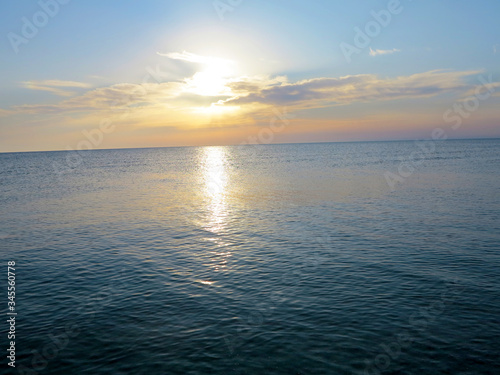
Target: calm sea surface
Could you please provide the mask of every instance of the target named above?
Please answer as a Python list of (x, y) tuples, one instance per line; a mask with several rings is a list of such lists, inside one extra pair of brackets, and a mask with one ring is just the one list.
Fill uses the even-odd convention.
[[(500, 139), (436, 142), (424, 161), (417, 157), (414, 171), (400, 162), (422, 154), (414, 142), (389, 142), (148, 149), (0, 154), (0, 243), (2, 311), (6, 311), (7, 261), (16, 261), (16, 371), (8, 371), (5, 355), (8, 346), (6, 321), (1, 326), (2, 374), (313, 374), (500, 374)], [(392, 192), (384, 176), (387, 171), (398, 175), (398, 167), (405, 177)]]

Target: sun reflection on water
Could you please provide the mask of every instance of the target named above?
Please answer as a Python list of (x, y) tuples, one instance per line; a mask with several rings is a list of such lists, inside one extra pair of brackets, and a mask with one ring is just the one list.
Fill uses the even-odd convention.
[(217, 245), (219, 250), (212, 251), (212, 257), (211, 262), (213, 267), (218, 270), (227, 266), (227, 258), (232, 255), (225, 247), (229, 244), (224, 241), (225, 230), (229, 216), (228, 203), (228, 186), (229, 182), (228, 161), (228, 152), (226, 148), (222, 147), (207, 147), (203, 149), (202, 158), (202, 175), (204, 191), (204, 196), (206, 204), (206, 214), (204, 218), (203, 225), (204, 229), (212, 233), (207, 239)]

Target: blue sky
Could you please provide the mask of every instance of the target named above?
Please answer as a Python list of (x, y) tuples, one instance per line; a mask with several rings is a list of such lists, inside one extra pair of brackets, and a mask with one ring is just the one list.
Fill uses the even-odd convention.
[[(161, 1), (157, 0), (138, 1), (126, 0), (73, 0), (59, 7), (57, 14), (15, 53), (9, 40), (9, 33), (22, 34), (23, 17), (31, 18), (42, 9), (38, 1), (2, 1), (0, 17), (1, 49), (0, 70), (2, 85), (0, 92), (0, 109), (7, 112), (0, 118), (1, 150), (60, 149), (77, 140), (82, 129), (94, 127), (93, 121), (104, 108), (87, 108), (88, 112), (62, 116), (54, 107), (50, 114), (23, 110), (30, 105), (57, 105), (68, 98), (82, 96), (89, 91), (121, 84), (140, 84), (151, 69), (160, 69), (164, 75), (161, 83), (182, 82), (196, 74), (199, 64), (187, 57), (171, 58), (171, 53), (184, 53), (232, 62), (232, 80), (243, 77), (267, 77), (266, 85), (274, 86), (274, 77), (287, 77), (278, 84), (284, 86), (305, 80), (374, 74), (380, 81), (390, 80), (438, 70), (459, 74), (438, 79), (458, 80), (464, 83), (436, 88), (436, 96), (400, 96), (397, 101), (353, 98), (336, 101), (333, 96), (329, 102), (297, 104), (297, 98), (290, 98), (290, 107), (295, 110), (297, 129), (283, 134), (283, 141), (299, 141), (308, 120), (335, 121), (360, 120), (360, 116), (381, 116), (400, 121), (407, 109), (408, 115), (424, 111), (440, 113), (459, 99), (476, 83), (478, 74), (491, 75), (496, 83), (500, 78), (500, 27), (498, 21), (500, 5), (497, 1), (401, 1), (387, 26), (382, 28), (348, 63), (340, 47), (342, 42), (354, 45), (355, 27), (363, 29), (373, 18), (372, 12), (387, 11), (389, 1), (359, 1), (243, 0), (220, 18), (212, 0)], [(198, 136), (186, 131), (192, 118), (182, 113), (177, 122), (167, 110), (168, 134), (175, 127), (185, 134), (172, 143), (158, 135), (158, 142), (148, 136), (140, 137), (150, 127), (158, 128), (158, 119), (135, 117), (138, 147), (153, 145), (203, 144), (203, 120), (195, 119)], [(492, 123), (497, 115), (498, 97), (495, 93), (489, 101), (482, 104), (483, 114), (476, 116), (484, 128), (476, 136), (499, 136)], [(243, 120), (237, 117), (217, 119), (218, 127), (232, 127), (235, 120), (248, 125), (247, 133), (253, 132), (266, 108), (255, 106), (242, 111)], [(407, 133), (383, 129), (376, 139), (423, 136), (441, 120), (420, 119)], [(127, 137), (133, 137), (134, 131), (129, 122), (126, 134), (111, 136), (102, 147), (134, 146)], [(205, 144), (236, 143), (247, 134), (239, 132), (232, 137), (207, 136)], [(12, 125), (32, 130), (39, 141), (18, 139)], [(51, 128), (48, 124), (55, 121), (69, 121), (76, 116), (79, 124)], [(65, 81), (81, 83), (65, 93), (57, 89)], [(364, 139), (361, 133), (344, 139), (334, 132), (329, 140)], [(212, 98), (235, 103), (230, 93), (221, 93)], [(48, 141), (48, 134), (74, 134)], [(212, 116), (206, 120), (205, 128), (215, 127)], [(373, 131), (366, 132), (366, 138), (373, 137), (377, 130), (374, 124)], [(270, 98), (269, 106), (285, 103), (284, 99), (276, 103)], [(465, 131), (462, 136), (474, 136), (475, 132)], [(206, 91), (190, 92), (200, 97)], [(314, 134), (307, 134), (307, 139), (314, 139)], [(184, 108), (179, 105), (176, 114)]]

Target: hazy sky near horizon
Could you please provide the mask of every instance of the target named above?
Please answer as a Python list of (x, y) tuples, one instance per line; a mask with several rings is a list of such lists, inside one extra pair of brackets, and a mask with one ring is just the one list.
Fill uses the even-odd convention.
[(103, 148), (238, 144), (248, 142), (266, 143), (430, 138), (434, 128), (441, 127), (449, 138), (500, 137), (500, 2), (492, 0), (473, 2), (462, 0), (343, 1), (329, 0), (188, 0), (103, 1), (93, 0), (19, 0), (0, 4), (0, 78), (0, 152), (75, 149), (81, 147)]

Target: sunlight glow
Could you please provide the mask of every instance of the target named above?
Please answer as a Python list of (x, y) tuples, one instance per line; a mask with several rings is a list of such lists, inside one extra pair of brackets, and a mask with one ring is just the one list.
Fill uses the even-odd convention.
[(197, 107), (193, 108), (193, 112), (197, 114), (208, 115), (220, 115), (230, 113), (232, 113), (237, 111), (241, 108), (238, 106), (228, 106), (218, 105), (214, 103), (207, 107)]
[(209, 215), (207, 221), (206, 229), (214, 233), (218, 234), (223, 230), (225, 221), (227, 214), (226, 193), (227, 181), (228, 177), (226, 169), (227, 162), (225, 149), (222, 147), (208, 147), (203, 149), (204, 157), (203, 165), (204, 169), (204, 176), (205, 192), (208, 202)]
[(227, 267), (228, 259), (232, 254), (227, 247), (229, 244), (224, 241), (224, 233), (229, 215), (227, 190), (229, 173), (227, 169), (228, 165), (227, 149), (223, 147), (206, 147), (202, 149), (201, 159), (201, 163), (203, 171), (203, 180), (205, 188), (204, 192), (207, 212), (203, 225), (204, 229), (214, 234), (207, 239), (216, 244), (218, 248), (210, 252), (211, 256), (211, 261), (210, 265), (216, 272)]
[(216, 72), (205, 71), (196, 73), (192, 78), (186, 81), (188, 87), (187, 91), (198, 95), (207, 96), (214, 96), (221, 95), (229, 93), (229, 88), (226, 87), (226, 80), (220, 74)]
[(186, 80), (187, 87), (187, 91), (198, 95), (207, 96), (231, 95), (231, 90), (225, 85), (229, 82), (229, 78), (235, 74), (233, 61), (216, 58), (196, 56), (202, 60), (198, 61), (204, 65), (204, 69), (194, 74), (194, 76)]

